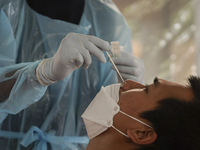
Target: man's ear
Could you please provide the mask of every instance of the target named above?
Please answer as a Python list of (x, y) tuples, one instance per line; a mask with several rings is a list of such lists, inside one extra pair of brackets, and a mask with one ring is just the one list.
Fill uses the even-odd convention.
[(157, 134), (154, 130), (150, 128), (145, 128), (147, 129), (128, 129), (127, 132), (128, 135), (131, 140), (135, 143), (141, 145), (147, 145), (151, 144), (155, 142), (157, 138)]

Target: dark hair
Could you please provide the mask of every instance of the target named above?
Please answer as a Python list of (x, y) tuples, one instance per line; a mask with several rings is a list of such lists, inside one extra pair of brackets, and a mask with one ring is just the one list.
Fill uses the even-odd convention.
[(188, 79), (189, 85), (192, 89), (194, 93), (194, 97), (193, 101), (186, 101), (178, 99), (170, 98), (159, 101), (159, 106), (154, 110), (144, 112), (140, 114), (141, 117), (151, 122), (155, 131), (157, 134), (157, 140), (152, 144), (146, 146), (142, 146), (139, 150), (199, 150), (200, 148), (200, 77), (190, 76)]

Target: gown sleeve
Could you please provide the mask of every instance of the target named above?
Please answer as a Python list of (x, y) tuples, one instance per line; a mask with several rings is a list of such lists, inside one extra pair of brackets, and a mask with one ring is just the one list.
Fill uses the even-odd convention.
[[(0, 12), (0, 84), (9, 80), (16, 79), (16, 81), (13, 87), (12, 88), (8, 98), (2, 102), (0, 104), (0, 124), (1, 124), (8, 114), (16, 114), (22, 110), (26, 108), (31, 104), (38, 101), (44, 95), (46, 88), (47, 87), (42, 86), (37, 80), (35, 73), (36, 68), (40, 61), (35, 62), (25, 63), (16, 64), (17, 54), (17, 45), (16, 38), (14, 33), (16, 28), (12, 26), (10, 21), (9, 18), (10, 17), (8, 11), (5, 11), (7, 6), (6, 4), (4, 7), (1, 7)], [(15, 73), (11, 76), (8, 76), (9, 73)]]
[[(37, 102), (43, 96), (45, 92), (47, 87), (43, 86), (38, 82), (35, 74), (35, 70), (37, 66), (40, 61), (36, 61), (38, 62), (27, 63), (23, 63), (12, 65), (5, 67), (1, 67), (0, 70), (0, 84), (7, 81), (12, 79), (16, 79), (16, 81), (9, 95), (9, 96), (4, 102), (0, 103), (0, 124), (1, 124), (8, 114), (16, 114), (22, 110), (26, 108), (33, 103)], [(16, 71), (12, 76), (8, 77), (6, 77), (6, 73), (14, 72), (12, 71)]]
[[(114, 41), (119, 41), (119, 45), (123, 46), (124, 51), (128, 52), (128, 53), (132, 54), (132, 45), (131, 36), (132, 34), (128, 24), (123, 16), (115, 4), (110, 0), (100, 0), (96, 1), (92, 0), (87, 0), (86, 3), (88, 3), (87, 8), (88, 6), (87, 10), (89, 10), (86, 15), (87, 15), (88, 20), (90, 20), (92, 27), (89, 34), (96, 36), (104, 40), (109, 42)], [(102, 86), (106, 86), (110, 84), (113, 84), (118, 82), (116, 71), (112, 70), (111, 68), (112, 64), (110, 63), (108, 58), (105, 52), (104, 53), (104, 54), (107, 58), (107, 63), (103, 64), (100, 64), (100, 85), (98, 90), (100, 90), (101, 85)]]

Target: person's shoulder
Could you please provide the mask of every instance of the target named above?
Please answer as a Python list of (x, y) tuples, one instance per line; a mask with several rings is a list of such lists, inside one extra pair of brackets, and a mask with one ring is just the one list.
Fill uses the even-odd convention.
[(86, 2), (85, 4), (87, 8), (86, 10), (91, 14), (94, 14), (91, 16), (101, 17), (98, 19), (108, 18), (104, 21), (107, 21), (107, 19), (115, 20), (114, 22), (116, 22), (116, 20), (122, 20), (121, 21), (125, 18), (124, 17), (121, 13), (117, 6), (111, 1), (113, 0), (88, 0), (84, 1)]
[(120, 12), (118, 8), (112, 0), (85, 0), (85, 3), (90, 5), (90, 6), (94, 8), (98, 8), (98, 10), (113, 10), (118, 12), (119, 14)]

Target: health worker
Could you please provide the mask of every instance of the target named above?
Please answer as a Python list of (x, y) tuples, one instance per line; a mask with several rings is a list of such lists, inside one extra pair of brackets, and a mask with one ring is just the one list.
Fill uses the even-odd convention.
[(0, 149), (13, 150), (84, 150), (88, 142), (86, 130), (81, 116), (91, 101), (99, 91), (101, 87), (118, 82), (117, 75), (115, 71), (111, 69), (112, 65), (104, 51), (112, 51), (109, 42), (114, 41), (118, 41), (123, 46), (124, 52), (122, 52), (120, 57), (113, 59), (124, 79), (132, 79), (138, 82), (142, 82), (144, 74), (144, 66), (142, 61), (132, 55), (131, 38), (131, 32), (126, 21), (114, 3), (110, 0), (25, 0), (1, 0), (0, 3)]

